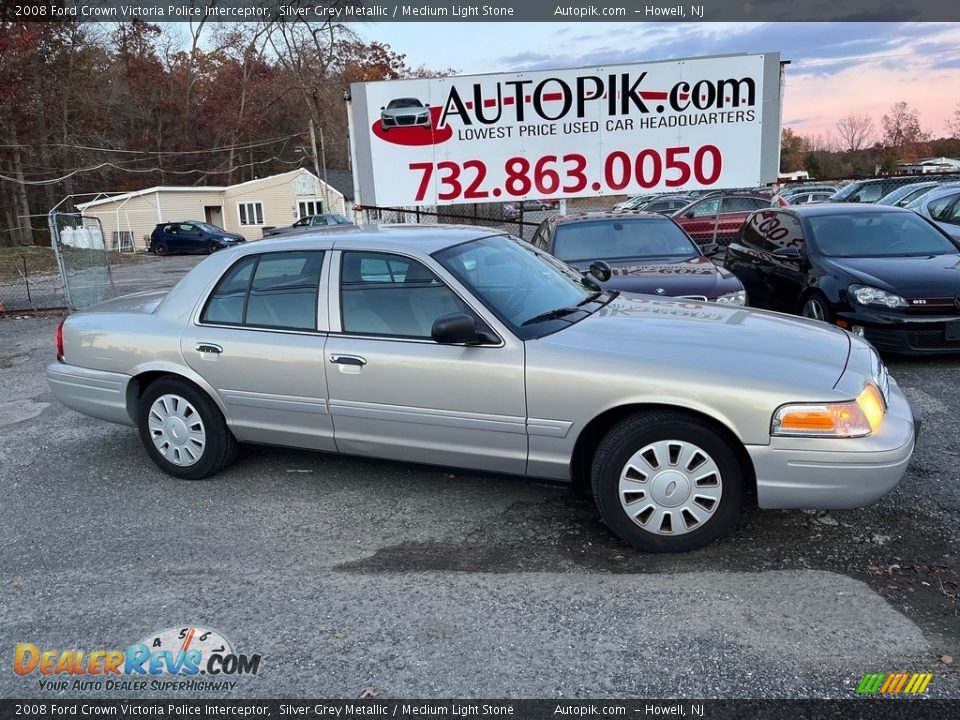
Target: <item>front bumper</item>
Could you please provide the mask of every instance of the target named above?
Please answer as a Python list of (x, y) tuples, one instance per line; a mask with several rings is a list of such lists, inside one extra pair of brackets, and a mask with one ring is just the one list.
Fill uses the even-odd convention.
[(758, 506), (770, 509), (836, 509), (860, 507), (873, 503), (894, 489), (903, 477), (912, 456), (920, 420), (918, 414), (892, 378), (890, 384), (890, 404), (879, 432), (868, 437), (840, 439), (772, 437), (771, 444), (746, 446), (756, 473)]
[[(908, 315), (869, 308), (860, 308), (836, 312), (836, 319), (845, 321), (851, 330), (855, 325), (864, 328), (864, 336), (878, 351), (900, 354), (937, 354), (960, 353), (960, 315), (939, 314), (927, 316)], [(951, 334), (947, 335), (948, 325), (957, 324), (956, 329), (951, 328)]]
[(135, 425), (127, 411), (126, 392), (131, 376), (121, 374), (78, 367), (59, 362), (49, 364), (46, 371), (48, 383), (57, 401), (70, 408), (85, 415), (124, 425)]

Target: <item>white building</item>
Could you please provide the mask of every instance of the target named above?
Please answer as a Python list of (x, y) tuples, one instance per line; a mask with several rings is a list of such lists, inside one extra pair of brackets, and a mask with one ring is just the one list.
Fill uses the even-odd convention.
[(242, 235), (248, 240), (261, 239), (264, 227), (290, 225), (301, 217), (326, 212), (341, 213), (353, 220), (353, 182), (350, 173), (342, 171), (329, 171), (327, 175), (328, 185), (307, 169), (297, 170), (229, 186), (201, 187), (164, 186), (100, 197), (77, 206), (83, 216), (99, 218), (102, 226), (104, 239), (108, 248), (131, 247), (142, 250), (149, 242), (149, 236), (157, 224), (180, 221), (203, 221)]

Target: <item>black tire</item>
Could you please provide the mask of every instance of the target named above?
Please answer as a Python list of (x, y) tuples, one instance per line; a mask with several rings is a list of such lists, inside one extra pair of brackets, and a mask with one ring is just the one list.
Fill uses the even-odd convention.
[[(225, 468), (235, 460), (239, 449), (239, 444), (228, 428), (221, 412), (207, 394), (189, 382), (176, 378), (169, 377), (156, 380), (147, 387), (140, 399), (138, 425), (141, 440), (148, 454), (157, 466), (166, 473), (181, 479), (198, 480), (210, 477)], [(166, 458), (154, 443), (154, 433), (151, 429), (151, 408), (158, 399), (168, 395), (185, 400), (195, 411), (202, 426), (205, 442), (196, 460), (189, 464), (179, 464)], [(191, 413), (187, 420), (192, 420), (195, 416)], [(171, 432), (176, 436), (176, 428)]]
[(829, 304), (825, 296), (818, 292), (805, 296), (800, 306), (799, 314), (805, 317), (822, 321), (828, 323), (832, 323), (832, 317)]
[[(708, 422), (697, 417), (674, 411), (651, 411), (632, 415), (611, 428), (600, 443), (594, 456), (592, 471), (592, 485), (594, 498), (604, 522), (613, 533), (636, 549), (651, 552), (685, 552), (701, 548), (727, 533), (742, 513), (744, 486), (744, 470), (728, 440)], [(675, 441), (698, 449), (713, 461), (717, 469), (720, 497), (708, 511), (698, 501), (696, 510), (710, 513), (706, 519), (691, 529), (682, 528), (678, 534), (663, 533), (663, 527), (672, 528), (672, 521), (663, 520), (659, 533), (640, 527), (644, 512), (637, 513), (639, 519), (634, 520), (624, 507), (619, 490), (621, 473), (632, 456), (653, 443)], [(686, 525), (691, 501), (668, 509), (670, 516), (677, 515), (677, 521)], [(655, 475), (644, 481), (651, 483), (646, 488), (652, 490), (654, 482), (667, 476)], [(668, 463), (665, 472), (678, 467), (676, 462)], [(643, 494), (639, 492), (629, 494), (639, 497)], [(653, 515), (647, 515), (647, 522), (651, 521)]]
[(216, 252), (219, 248), (216, 242), (210, 241), (207, 246), (207, 254), (212, 254)]
[(160, 242), (156, 243), (154, 251), (156, 255), (161, 256), (165, 256), (170, 252), (165, 242)]

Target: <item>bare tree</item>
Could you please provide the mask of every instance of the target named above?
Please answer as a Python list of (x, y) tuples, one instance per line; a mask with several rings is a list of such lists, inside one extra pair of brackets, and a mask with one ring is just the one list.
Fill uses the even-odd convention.
[(951, 134), (951, 137), (960, 139), (960, 104), (958, 104), (956, 109), (954, 110), (952, 119), (947, 121), (947, 126)]
[(843, 148), (853, 152), (869, 145), (874, 134), (875, 128), (873, 120), (867, 114), (859, 114), (851, 113), (837, 121), (836, 125)]
[(881, 122), (883, 133), (883, 141), (888, 146), (898, 149), (928, 140), (930, 135), (921, 129), (918, 113), (905, 102), (899, 101), (892, 106), (889, 113), (883, 115)]

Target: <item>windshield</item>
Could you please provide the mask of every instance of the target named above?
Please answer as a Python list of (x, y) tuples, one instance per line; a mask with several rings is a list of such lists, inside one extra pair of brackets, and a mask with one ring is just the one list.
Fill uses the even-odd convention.
[(858, 191), (864, 184), (863, 182), (854, 182), (842, 188), (830, 198), (835, 201), (843, 201)]
[(556, 230), (552, 254), (566, 262), (588, 262), (598, 260), (629, 259), (655, 257), (693, 257), (700, 253), (682, 230), (670, 220), (657, 218), (613, 219), (604, 218), (596, 221), (579, 222), (559, 225)]
[(434, 257), (476, 295), (482, 302), (516, 330), (553, 311), (572, 310), (568, 322), (583, 318), (591, 308), (583, 308), (585, 304), (600, 299), (600, 288), (571, 268), (524, 242), (507, 236), (495, 236), (472, 241), (439, 251)]
[(899, 257), (953, 254), (958, 252), (958, 248), (943, 234), (922, 218), (910, 212), (870, 212), (819, 216), (809, 218), (813, 239), (823, 254), (832, 257)]

